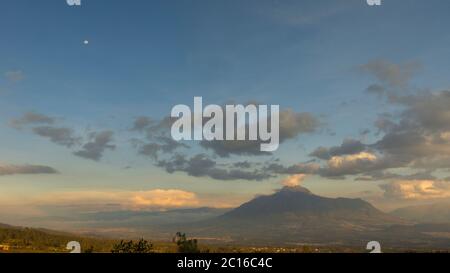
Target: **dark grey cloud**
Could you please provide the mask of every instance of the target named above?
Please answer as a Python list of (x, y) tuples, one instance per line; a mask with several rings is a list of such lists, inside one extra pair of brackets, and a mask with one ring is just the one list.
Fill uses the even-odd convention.
[(43, 126), (39, 126), (41, 127), (36, 127), (32, 128), (33, 133), (42, 137), (47, 138), (52, 142), (63, 146), (69, 147), (69, 148), (77, 144), (79, 144), (80, 140), (80, 138), (74, 136), (74, 132), (71, 128), (61, 127)]
[(91, 141), (83, 145), (81, 150), (74, 152), (74, 154), (80, 157), (97, 161), (101, 159), (103, 155), (106, 150), (113, 150), (117, 147), (111, 143), (113, 140), (113, 131), (102, 131), (98, 132), (91, 133)]
[(178, 149), (181, 148), (191, 148), (184, 143), (173, 140), (170, 134), (171, 126), (174, 120), (174, 119), (167, 117), (161, 120), (157, 121), (149, 117), (142, 116), (135, 119), (131, 130), (136, 131), (144, 135), (144, 138), (134, 138), (130, 141), (138, 151), (138, 154), (149, 157), (156, 160), (162, 155), (170, 155)]
[(261, 144), (262, 142), (258, 140), (254, 141), (246, 140), (236, 140), (224, 141), (215, 140), (211, 141), (201, 141), (200, 143), (201, 147), (211, 150), (217, 155), (221, 157), (228, 157), (232, 155), (247, 156), (252, 156), (269, 155), (272, 153), (268, 152), (261, 151)]
[(10, 125), (15, 128), (20, 128), (23, 126), (29, 125), (44, 124), (51, 124), (55, 123), (55, 119), (51, 117), (39, 113), (33, 112), (26, 112), (22, 117), (15, 119), (10, 120)]
[(381, 117), (376, 124), (379, 130), (384, 134), (382, 138), (371, 146), (384, 154), (401, 158), (412, 166), (418, 167), (437, 168), (450, 167), (450, 125), (450, 91), (442, 91), (440, 92), (429, 92), (404, 96), (398, 96), (391, 100), (392, 103), (402, 106), (404, 109), (399, 115)]
[[(321, 125), (319, 119), (310, 113), (297, 113), (290, 109), (287, 110), (280, 111), (279, 119), (280, 123), (279, 132), (280, 140), (279, 138), (280, 144), (286, 141), (297, 137), (302, 134), (311, 133), (315, 132)], [(252, 141), (248, 140), (220, 141), (214, 140), (216, 141), (201, 141), (200, 144), (203, 148), (209, 149), (215, 152), (218, 156), (225, 157), (229, 157), (230, 155), (251, 156), (266, 155), (270, 155), (271, 153), (261, 151), (260, 147), (262, 142), (260, 140)]]
[(343, 141), (343, 143), (339, 146), (327, 148), (325, 147), (320, 147), (313, 151), (310, 155), (310, 156), (325, 160), (327, 160), (334, 156), (348, 155), (352, 154), (356, 154), (366, 150), (366, 145), (362, 143), (358, 140), (351, 139), (347, 139)]
[(213, 160), (204, 154), (199, 154), (187, 159), (184, 155), (176, 155), (169, 160), (162, 160), (157, 163), (157, 166), (164, 168), (169, 173), (180, 172), (184, 172), (191, 176), (198, 177), (208, 177), (219, 180), (251, 180), (258, 181), (274, 177), (270, 174), (259, 170), (251, 170), (233, 167), (230, 168), (218, 166), (217, 162)]
[(296, 174), (317, 174), (320, 169), (320, 165), (314, 162), (308, 162), (306, 163), (301, 163), (288, 166), (285, 166), (279, 163), (269, 163), (264, 167), (265, 171), (271, 173), (284, 175), (285, 174), (291, 175)]
[(59, 172), (58, 171), (51, 167), (38, 165), (6, 165), (0, 164), (0, 176), (10, 175), (31, 174), (56, 174)]
[[(322, 176), (332, 178), (336, 177), (341, 178), (350, 175), (358, 176), (356, 180), (371, 180), (376, 181), (394, 179), (416, 179), (431, 180), (435, 179), (431, 172), (438, 170), (450, 170), (450, 91), (445, 90), (440, 92), (420, 91), (413, 91), (405, 89), (414, 74), (420, 67), (418, 63), (393, 64), (383, 60), (376, 60), (360, 67), (364, 71), (372, 73), (381, 83), (369, 86), (368, 91), (376, 94), (385, 99), (390, 105), (395, 107), (396, 112), (381, 114), (374, 124), (378, 131), (377, 135), (381, 137), (372, 144), (364, 144), (358, 141), (345, 141), (341, 146), (333, 147), (319, 147), (309, 155), (322, 160), (321, 168), (315, 173)], [(409, 168), (417, 172), (412, 175), (399, 175), (389, 170), (397, 168)], [(397, 92), (396, 88), (402, 88), (402, 92)]]
[(147, 156), (156, 160), (158, 159), (161, 153), (166, 154), (171, 154), (176, 150), (180, 148), (184, 148), (189, 149), (190, 147), (184, 143), (178, 142), (169, 137), (160, 136), (152, 138), (154, 142), (146, 142), (138, 140), (133, 140), (133, 144), (138, 148), (138, 153), (141, 155)]
[(254, 165), (250, 162), (248, 161), (241, 161), (233, 163), (233, 167), (240, 168), (250, 168)]

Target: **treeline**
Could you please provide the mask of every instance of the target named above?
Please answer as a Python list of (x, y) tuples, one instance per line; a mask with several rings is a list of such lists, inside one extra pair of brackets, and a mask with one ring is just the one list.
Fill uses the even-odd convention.
[(76, 241), (80, 243), (82, 253), (145, 253), (168, 252), (191, 253), (209, 252), (205, 248), (200, 250), (197, 240), (187, 238), (186, 234), (177, 232), (171, 243), (166, 243), (155, 247), (153, 243), (144, 239), (124, 241), (101, 239), (84, 237), (52, 231), (32, 228), (6, 227), (0, 226), (0, 245), (7, 245), (11, 249), (8, 251), (19, 252), (70, 252), (66, 248), (67, 242)]
[(18, 228), (14, 227), (8, 228), (0, 227), (0, 245), (8, 245), (13, 250), (22, 250), (26, 252), (42, 251), (49, 252), (67, 252), (66, 247), (67, 243), (71, 241), (76, 241), (80, 243), (82, 250), (86, 251), (105, 252), (109, 252), (117, 241), (111, 240), (105, 240), (78, 236), (74, 236), (69, 234), (60, 233), (31, 228)]

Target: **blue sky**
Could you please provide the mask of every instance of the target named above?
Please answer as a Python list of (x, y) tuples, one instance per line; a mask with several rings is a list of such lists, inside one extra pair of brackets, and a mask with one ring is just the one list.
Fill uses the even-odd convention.
[[(416, 89), (442, 90), (448, 88), (450, 31), (448, 33), (450, 4), (447, 0), (383, 1), (382, 7), (370, 7), (362, 0), (334, 1), (236, 1), (163, 1), (83, 0), (81, 7), (69, 7), (63, 0), (35, 1), (2, 1), (0, 12), (0, 66), (1, 162), (5, 164), (31, 164), (50, 166), (59, 171), (59, 175), (16, 175), (0, 176), (1, 187), (5, 195), (18, 196), (49, 192), (102, 189), (143, 190), (176, 188), (208, 195), (235, 196), (238, 202), (256, 194), (268, 193), (279, 186), (278, 182), (283, 176), (260, 181), (220, 181), (206, 177), (193, 177), (180, 172), (170, 174), (154, 165), (152, 161), (139, 155), (129, 142), (135, 133), (128, 132), (137, 116), (147, 116), (156, 119), (165, 118), (175, 104), (192, 104), (194, 96), (202, 96), (206, 103), (222, 104), (232, 100), (242, 103), (254, 100), (316, 115), (323, 125), (313, 133), (303, 134), (283, 144), (275, 155), (284, 165), (308, 161), (310, 153), (320, 146), (327, 147), (339, 145), (347, 138), (360, 139), (361, 130), (370, 129), (371, 133), (364, 137), (365, 142), (372, 143), (380, 139), (373, 125), (380, 113), (399, 111), (397, 107), (367, 94), (364, 90), (378, 79), (358, 68), (374, 60), (385, 60), (393, 64), (418, 62), (421, 68), (409, 81), (409, 87)], [(67, 126), (83, 136), (93, 131), (110, 130), (114, 132), (115, 150), (106, 150), (100, 160), (94, 161), (74, 156), (71, 150), (39, 137), (25, 129), (18, 130), (10, 126), (9, 121), (31, 111), (55, 118), (59, 126)], [(377, 184), (343, 179), (339, 181), (314, 175), (307, 178), (307, 186), (320, 193), (331, 195), (347, 195), (366, 190), (377, 190)], [(233, 157), (217, 159), (217, 163), (244, 160), (263, 162), (268, 158)]]

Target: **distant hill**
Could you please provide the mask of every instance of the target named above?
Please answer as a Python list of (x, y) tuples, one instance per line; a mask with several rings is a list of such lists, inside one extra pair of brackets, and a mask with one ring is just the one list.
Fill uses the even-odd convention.
[(436, 204), (416, 206), (412, 206), (398, 209), (391, 212), (392, 215), (405, 219), (420, 223), (450, 223), (450, 203), (436, 203)]

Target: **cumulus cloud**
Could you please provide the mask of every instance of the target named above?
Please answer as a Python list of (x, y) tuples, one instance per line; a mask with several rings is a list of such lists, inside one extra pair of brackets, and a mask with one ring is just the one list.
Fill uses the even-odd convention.
[[(320, 126), (320, 120), (313, 115), (305, 112), (301, 113), (297, 113), (290, 109), (286, 110), (280, 111), (279, 118), (279, 128), (280, 144), (290, 139), (293, 139), (302, 134), (311, 133), (317, 130)], [(249, 156), (262, 155), (269, 155), (270, 153), (261, 151), (260, 147), (262, 142), (258, 140), (254, 141), (245, 140), (223, 141), (214, 140), (216, 141), (203, 141), (199, 144), (204, 148), (214, 151), (219, 156), (224, 157), (228, 157), (231, 155), (245, 155)]]
[(316, 174), (320, 169), (320, 164), (314, 162), (300, 163), (288, 166), (285, 166), (279, 163), (274, 163), (273, 162), (266, 164), (267, 165), (263, 168), (270, 173), (281, 174)]
[(103, 131), (91, 133), (91, 139), (93, 140), (83, 145), (81, 150), (74, 152), (74, 154), (80, 157), (93, 160), (98, 161), (102, 158), (103, 154), (106, 150), (113, 150), (117, 147), (111, 143), (113, 139), (113, 131)]
[(135, 119), (131, 131), (135, 131), (140, 133), (144, 133), (145, 139), (132, 138), (131, 142), (138, 151), (138, 154), (149, 157), (157, 161), (161, 154), (170, 155), (178, 149), (181, 148), (189, 148), (189, 146), (181, 142), (174, 141), (170, 134), (170, 130), (173, 120), (173, 119), (168, 117), (161, 120), (157, 121), (149, 117), (142, 116)]
[(1, 164), (0, 162), (0, 176), (10, 175), (29, 174), (56, 174), (59, 172), (58, 171), (51, 167), (38, 165), (15, 165)]
[[(33, 112), (27, 112), (21, 117), (10, 121), (11, 126), (19, 130), (24, 127), (30, 129), (32, 133), (39, 136), (47, 139), (53, 143), (75, 150), (73, 154), (80, 157), (96, 161), (100, 160), (106, 150), (113, 150), (117, 147), (112, 144), (114, 132), (109, 130), (91, 132), (84, 136), (78, 136), (72, 128), (66, 127), (56, 126), (57, 120), (54, 118), (46, 115)], [(166, 145), (169, 146), (170, 142)]]
[(357, 154), (340, 156), (335, 156), (328, 160), (325, 166), (320, 169), (318, 173), (323, 176), (328, 177), (342, 177), (348, 175), (353, 175), (381, 169), (386, 166), (386, 160), (383, 158), (378, 158), (377, 155), (373, 154), (369, 152), (362, 152)]
[(150, 191), (144, 191), (135, 193), (132, 199), (133, 206), (140, 207), (162, 207), (166, 208), (175, 207), (198, 206), (199, 202), (195, 193), (179, 190), (173, 190), (175, 189), (167, 190), (158, 189)]
[[(133, 138), (132, 143), (137, 149), (139, 154), (152, 158), (156, 161), (156, 166), (163, 168), (170, 173), (179, 172), (183, 172), (195, 177), (208, 177), (219, 180), (254, 180), (258, 181), (273, 177), (275, 174), (270, 172), (270, 168), (266, 166), (263, 168), (257, 168), (254, 163), (246, 162), (235, 162), (218, 164), (216, 160), (209, 157), (205, 154), (199, 154), (192, 156), (180, 154), (178, 148), (191, 148), (184, 143), (174, 141), (170, 135), (170, 129), (174, 119), (172, 118), (167, 118), (157, 121), (149, 117), (137, 117), (129, 130), (143, 134), (145, 139)], [(280, 142), (295, 138), (301, 134), (314, 132), (320, 125), (319, 120), (311, 114), (307, 113), (297, 113), (292, 110), (280, 111)], [(232, 155), (244, 156), (265, 155), (270, 155), (270, 153), (260, 151), (261, 141), (200, 141), (200, 147), (214, 152), (214, 154), (220, 157), (228, 157)], [(204, 117), (203, 122), (209, 121)]]
[(408, 165), (413, 167), (432, 168), (450, 168), (450, 140), (449, 136), (450, 128), (450, 111), (448, 105), (450, 105), (450, 91), (442, 91), (440, 92), (401, 96), (391, 99), (392, 103), (398, 104), (406, 108), (396, 117), (383, 116), (378, 120), (377, 125), (380, 131), (384, 133), (383, 137), (371, 146), (382, 153), (400, 158)]
[(69, 148), (79, 143), (80, 142), (80, 138), (74, 136), (74, 131), (70, 128), (61, 127), (43, 126), (38, 126), (40, 127), (35, 127), (32, 129), (33, 133), (42, 137), (47, 138), (52, 142), (63, 146), (69, 147)]
[(140, 191), (97, 191), (99, 190), (65, 192), (49, 193), (34, 201), (35, 203), (43, 205), (81, 205), (89, 207), (94, 207), (103, 208), (108, 204), (115, 204), (123, 209), (159, 209), (189, 207), (194, 207), (198, 206), (200, 202), (199, 199), (195, 193), (178, 189), (152, 189), (154, 190)]
[(336, 156), (349, 155), (356, 154), (362, 152), (366, 149), (366, 145), (357, 140), (349, 139), (347, 139), (343, 141), (343, 143), (339, 146), (327, 148), (325, 147), (319, 147), (309, 155), (320, 159), (328, 160), (333, 157)]
[(219, 180), (236, 180), (240, 179), (245, 180), (255, 180), (257, 181), (273, 177), (272, 175), (264, 171), (255, 169), (253, 170), (244, 169), (231, 166), (230, 168), (220, 166), (213, 160), (209, 158), (204, 154), (199, 154), (190, 158), (180, 155), (176, 155), (169, 160), (162, 160), (157, 163), (157, 166), (162, 167), (169, 173), (180, 172), (184, 172), (191, 176), (198, 177), (208, 177)]
[(305, 174), (295, 174), (297, 175), (292, 175), (286, 178), (281, 181), (281, 184), (287, 187), (296, 187), (301, 185), (301, 184), (304, 180), (306, 176)]
[(403, 180), (399, 181), (395, 181), (381, 186), (379, 187), (383, 190), (386, 198), (394, 199), (411, 200), (422, 200), (435, 199), (450, 198), (450, 182), (437, 180), (438, 181), (430, 180)]
[(39, 113), (33, 112), (26, 112), (22, 117), (15, 119), (10, 120), (10, 125), (15, 128), (20, 128), (23, 126), (27, 125), (44, 124), (53, 124), (55, 121), (55, 119), (51, 117)]
[[(383, 60), (376, 60), (362, 66), (361, 69), (374, 75), (380, 82), (369, 87), (371, 93), (375, 93), (387, 101), (388, 105), (395, 107), (396, 112), (380, 114), (374, 125), (378, 130), (377, 136), (381, 137), (372, 143), (365, 144), (355, 140), (345, 140), (340, 146), (330, 147), (319, 147), (309, 155), (319, 160), (320, 169), (315, 173), (324, 177), (337, 178), (343, 178), (348, 175), (356, 175), (358, 180), (371, 180), (375, 181), (393, 179), (409, 179), (408, 176), (396, 174), (392, 170), (400, 168), (406, 168), (416, 173), (409, 178), (434, 179), (432, 172), (437, 171), (449, 171), (450, 164), (450, 91), (446, 90), (436, 92), (426, 91), (412, 91), (405, 88), (413, 75), (421, 67), (417, 63), (393, 64)], [(402, 88), (401, 92), (397, 92), (396, 88)]]

